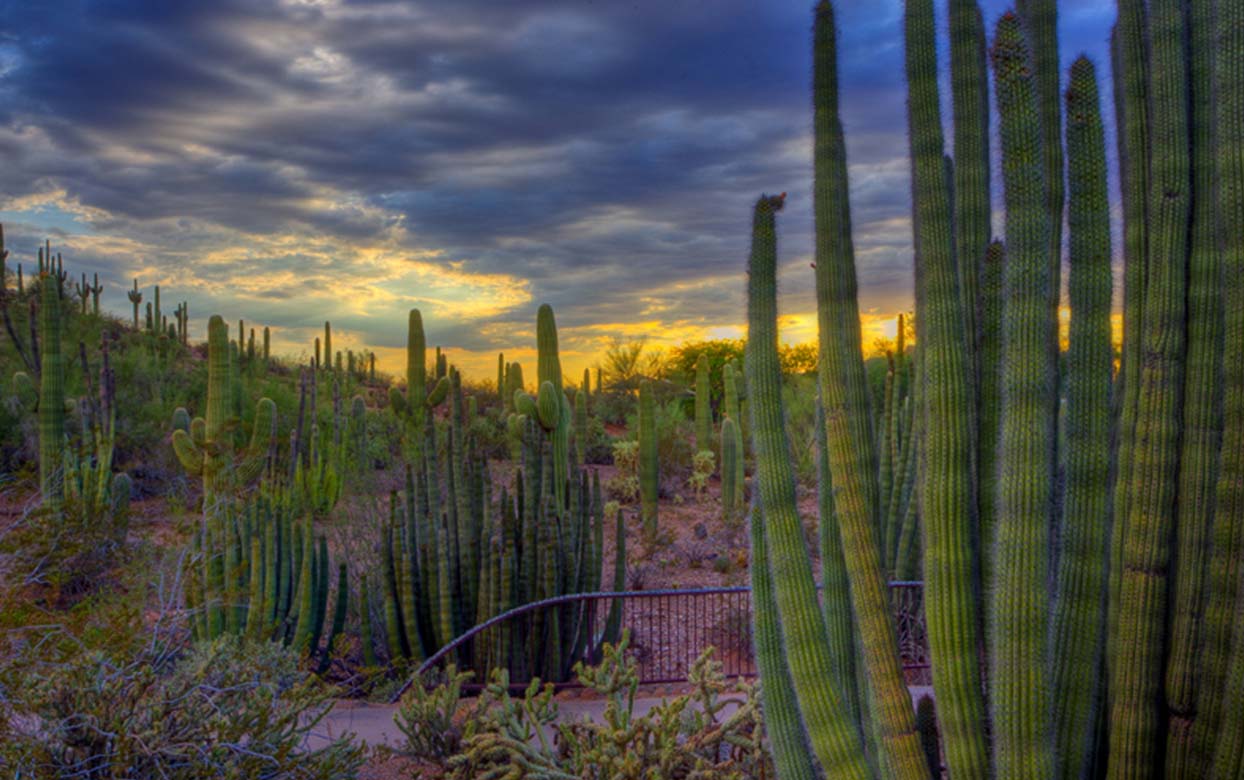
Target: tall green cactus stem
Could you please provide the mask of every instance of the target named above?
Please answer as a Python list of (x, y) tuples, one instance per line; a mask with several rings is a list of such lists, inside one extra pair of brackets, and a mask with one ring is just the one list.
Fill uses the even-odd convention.
[(1184, 352), (1191, 178), (1189, 144), (1185, 7), (1181, 0), (1155, 0), (1151, 5), (1150, 43), (1152, 68), (1150, 114), (1152, 137), (1148, 262), (1149, 272), (1145, 297), (1138, 407), (1119, 596), (1120, 610), (1116, 646), (1112, 651), (1119, 668), (1111, 702), (1109, 778), (1141, 777), (1159, 762), (1162, 733), (1162, 667), (1178, 468)]
[(585, 393), (585, 399), (590, 407), (591, 401), (591, 386), (590, 369), (584, 367), (583, 378), (580, 389)]
[[(612, 590), (616, 592), (626, 591), (626, 544), (625, 521), (622, 510), (618, 509), (615, 516), (615, 559), (614, 578)], [(606, 619), (602, 642), (612, 644), (617, 642), (621, 635), (621, 627), (623, 603), (621, 599), (616, 599), (611, 602), (609, 612)]]
[(333, 368), (333, 359), (331, 323), (326, 321), (324, 325), (324, 370), (332, 372)]
[[(815, 780), (816, 774), (812, 761), (791, 675), (784, 650), (776, 600), (769, 568), (764, 521), (757, 505), (753, 508), (750, 527), (752, 561), (749, 567), (754, 607), (752, 611), (754, 651), (758, 673), (763, 680), (762, 697), (766, 731), (769, 739), (778, 776), (784, 780)], [(723, 453), (728, 441), (724, 434), (726, 425), (733, 427), (733, 422), (726, 417), (723, 423)]]
[[(1061, 69), (1057, 28), (1057, 0), (1017, 0), (1016, 5), (1030, 43), (1031, 67), (1035, 68), (1035, 78), (1040, 116), (1042, 144), (1041, 151), (1045, 172), (1045, 206), (1050, 225), (1048, 240), (1047, 259), (1050, 265), (1050, 289), (1054, 292), (1047, 302), (1051, 316), (1057, 322), (1061, 286), (1062, 230), (1064, 211), (1064, 161), (1062, 143), (1062, 96), (1060, 86)], [(1049, 348), (1054, 374), (1054, 387), (1059, 387), (1058, 372), (1058, 335), (1056, 327), (1049, 335)], [(1056, 420), (1059, 413), (1057, 395), (1051, 399), (1050, 413)]]
[(933, 0), (906, 0), (906, 68), (909, 91), (908, 109), (912, 167), (916, 260), (922, 267), (915, 275), (924, 292), (916, 297), (925, 375), (922, 409), (916, 410), (924, 419), (924, 468), (918, 470), (918, 492), (924, 554), (925, 610), (935, 687), (948, 768), (957, 777), (984, 778), (989, 776), (988, 748), (983, 728), (985, 706), (980, 676), (979, 640), (972, 515), (963, 508), (973, 506), (972, 451), (972, 372), (964, 308), (956, 266), (951, 199), (943, 159), (943, 138), (938, 91)]
[(506, 382), (505, 377), (507, 366), (503, 353), (498, 353), (497, 380), (497, 390), (499, 399), (504, 403), (506, 387)]
[(578, 466), (585, 465), (587, 461), (588, 429), (588, 396), (586, 390), (580, 388), (575, 395), (574, 416), (575, 461)]
[(1099, 672), (1102, 666), (1105, 635), (1104, 601), (1108, 535), (1104, 518), (1108, 517), (1109, 501), (1112, 352), (1110, 316), (1112, 289), (1110, 223), (1105, 144), (1094, 64), (1082, 56), (1072, 65), (1066, 97), (1067, 113), (1066, 136), (1069, 165), (1069, 286), (1071, 313), (1067, 367), (1066, 451), (1064, 513), (1060, 524), (1051, 645), (1056, 776), (1071, 779), (1086, 776), (1102, 690)]
[(695, 398), (695, 430), (697, 451), (713, 450), (712, 433), (712, 413), (710, 393), (710, 383), (708, 359), (706, 354), (701, 353), (696, 361)]
[(831, 655), (835, 664), (828, 674), (836, 690), (840, 692), (850, 722), (864, 724), (861, 694), (857, 681), (862, 670), (857, 663), (857, 642), (849, 590), (849, 578), (843, 553), (841, 533), (834, 507), (832, 475), (830, 471), (828, 446), (825, 429), (823, 401), (818, 387), (815, 440), (817, 449), (818, 539), (821, 562), (822, 608), (825, 618)]
[(641, 499), (641, 521), (645, 536), (650, 540), (656, 537), (658, 525), (658, 504), (659, 472), (657, 438), (653, 391), (649, 382), (645, 381), (640, 385), (639, 396), (639, 429), (638, 433), (639, 449), (639, 475)]
[(266, 325), (263, 330), (263, 350), (262, 354), (265, 365), (269, 364), (270, 358), (270, 328)]
[(553, 482), (554, 492), (559, 506), (565, 506), (566, 495), (565, 482), (569, 472), (569, 439), (572, 413), (564, 393), (556, 324), (552, 308), (547, 303), (539, 307), (537, 315), (538, 359), (538, 381), (542, 384), (549, 381), (557, 392), (559, 415), (556, 427), (551, 431), (553, 466), (555, 477)]
[[(160, 289), (158, 284), (154, 288), (154, 304), (152, 324), (153, 329), (161, 329), (162, 317), (160, 302)], [(159, 330), (153, 330), (153, 335), (158, 335)]]
[[(1214, 136), (1216, 144), (1218, 190), (1215, 204), (1219, 221), (1221, 283), (1224, 318), (1222, 345), (1222, 447), (1215, 493), (1215, 518), (1211, 528), (1201, 628), (1197, 641), (1200, 647), (1195, 712), (1191, 737), (1193, 759), (1187, 777), (1204, 777), (1210, 751), (1216, 751), (1215, 764), (1239, 761), (1241, 697), (1244, 685), (1239, 676), (1244, 654), (1240, 626), (1244, 626), (1241, 567), (1244, 563), (1244, 362), (1237, 357), (1244, 353), (1244, 61), (1239, 54), (1244, 48), (1244, 8), (1238, 3), (1218, 2), (1214, 24), (1218, 37), (1218, 57), (1214, 65)], [(1210, 778), (1232, 777), (1226, 765), (1218, 765)], [(1234, 726), (1234, 736), (1228, 736), (1228, 725)]]
[(39, 324), (43, 339), (40, 355), (40, 387), (38, 412), (40, 489), (42, 506), (53, 514), (60, 513), (64, 495), (65, 433), (65, 359), (62, 349), (61, 299), (55, 284), (51, 283), (51, 278), (45, 275), (41, 277)]
[(745, 484), (745, 438), (743, 432), (743, 421), (739, 399), (737, 371), (731, 360), (722, 366), (722, 377), (724, 392), (722, 414), (727, 416), (735, 422), (736, 439), (736, 459), (734, 485), (736, 493), (734, 500), (737, 505), (742, 506)]
[(736, 483), (738, 451), (738, 428), (731, 418), (724, 416), (721, 427), (721, 497), (723, 524), (728, 528), (734, 527), (736, 521), (738, 492)]
[[(1113, 66), (1122, 196), (1124, 250), (1123, 339), (1121, 365), (1118, 381), (1123, 387), (1115, 392), (1119, 403), (1109, 570), (1108, 645), (1113, 647), (1117, 640), (1118, 621), (1122, 610), (1119, 602), (1124, 544), (1128, 519), (1142, 358), (1141, 349), (1148, 270), (1149, 208), (1150, 171), (1149, 166), (1150, 129), (1148, 117), (1149, 69), (1148, 28), (1145, 0), (1119, 0), (1117, 24), (1112, 38)], [(1108, 686), (1114, 688), (1113, 672), (1117, 667), (1113, 654), (1107, 652)]]
[(323, 363), (323, 358), (321, 348), (321, 339), (317, 336), (314, 341), (314, 361), (312, 367), (313, 370), (318, 371), (322, 369)]
[[(830, 464), (836, 490), (835, 504), (850, 581), (853, 610), (857, 617), (871, 696), (880, 739), (881, 762), (896, 777), (927, 777), (914, 723), (914, 714), (898, 660), (896, 631), (889, 616), (889, 599), (881, 563), (877, 527), (880, 514), (875, 439), (869, 406), (869, 392), (863, 363), (854, 255), (851, 233), (845, 142), (838, 112), (838, 87), (833, 10), (829, 1), (817, 4), (814, 31), (814, 175), (815, 261), (819, 341), (818, 372), (823, 399)], [(746, 357), (749, 405), (753, 419), (757, 419), (759, 402), (752, 389), (753, 356)], [(759, 433), (753, 429), (753, 440), (759, 442)], [(805, 721), (813, 717), (805, 708)]]
[[(784, 425), (780, 366), (778, 358), (775, 212), (782, 207), (784, 196), (762, 196), (755, 206), (751, 250), (748, 267), (748, 331), (746, 367), (754, 449), (756, 458), (757, 512), (753, 513), (753, 523), (761, 522), (768, 560), (754, 558), (753, 568), (766, 565), (772, 577), (786, 660), (810, 743), (827, 777), (862, 778), (869, 776), (858, 729), (849, 719), (837, 689), (824, 675), (834, 664), (827, 640), (824, 617), (821, 613), (794, 495), (794, 479)], [(827, 2), (817, 10), (817, 44), (824, 34)], [(763, 610), (770, 606), (758, 601), (754, 609)]]
[[(979, 275), (989, 241), (991, 221), (988, 79), (984, 23), (977, 0), (950, 0), (951, 85), (954, 126), (954, 165), (953, 198), (955, 245), (964, 334), (967, 338), (970, 366), (974, 387), (979, 369), (976, 360), (981, 331), (978, 325)], [(977, 450), (993, 444), (978, 441)]]
[(1055, 391), (1049, 346), (1054, 322), (1050, 308), (1049, 213), (1046, 208), (1038, 87), (1032, 71), (1029, 47), (1019, 17), (1007, 12), (999, 21), (992, 51), (1001, 133), (1008, 255), (1004, 273), (1006, 293), (1002, 329), (1003, 351), (1001, 428), (998, 459), (1001, 477), (998, 484), (993, 579), (989, 584), (989, 654), (996, 771), (1000, 778), (1050, 778), (1054, 772), (1050, 728), (1047, 580), (1048, 576), (1054, 442), (1052, 410)]
[(422, 469), (423, 448), (425, 421), (428, 411), (439, 405), (447, 395), (449, 387), (449, 378), (440, 378), (430, 391), (427, 383), (426, 342), (420, 310), (411, 308), (408, 317), (407, 361), (407, 389), (405, 397), (396, 388), (390, 389), (390, 404), (397, 416), (406, 423), (404, 440), (407, 457), (416, 469)]
[(994, 540), (998, 478), (997, 465), (997, 446), (1001, 429), (1002, 314), (1004, 294), (1005, 245), (996, 239), (987, 247), (980, 275), (980, 293), (978, 363), (978, 459), (977, 463), (978, 485), (978, 534), (981, 553), (980, 579), (983, 584), (993, 582)]
[(1190, 65), (1192, 116), (1191, 134), (1193, 175), (1191, 245), (1188, 282), (1187, 343), (1181, 451), (1179, 461), (1178, 512), (1175, 524), (1175, 564), (1165, 677), (1166, 706), (1169, 711), (1166, 762), (1168, 775), (1183, 778), (1191, 767), (1191, 724), (1194, 719), (1198, 666), (1198, 642), (1208, 550), (1207, 539), (1214, 522), (1214, 495), (1222, 428), (1218, 407), (1222, 376), (1222, 308), (1216, 210), (1217, 156), (1213, 138), (1215, 43), (1216, 28), (1212, 0), (1196, 0), (1190, 4)]
[(318, 674), (323, 675), (328, 669), (331, 661), (333, 648), (337, 637), (341, 635), (344, 629), (348, 607), (348, 589), (347, 566), (343, 561), (338, 566), (338, 572), (336, 593), (332, 622), (320, 663), (317, 669)]

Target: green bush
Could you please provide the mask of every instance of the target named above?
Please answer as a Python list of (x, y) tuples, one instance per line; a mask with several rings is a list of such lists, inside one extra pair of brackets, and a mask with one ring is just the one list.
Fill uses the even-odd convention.
[[(48, 778), (90, 777), (99, 780), (144, 777), (179, 778), (316, 778), (324, 780), (356, 777), (364, 752), (349, 736), (327, 741), (322, 747), (310, 748), (303, 743), (331, 706), (330, 690), (298, 668), (296, 655), (274, 644), (244, 644), (229, 636), (182, 653), (176, 643), (155, 639), (120, 660), (100, 651), (84, 652), (64, 664), (32, 663), (15, 676), (0, 675), (0, 764), (12, 768), (17, 777)], [(31, 644), (27, 652), (37, 653), (39, 644)]]

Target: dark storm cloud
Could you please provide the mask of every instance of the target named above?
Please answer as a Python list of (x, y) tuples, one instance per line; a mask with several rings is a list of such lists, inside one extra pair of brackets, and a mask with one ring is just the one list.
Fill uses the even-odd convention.
[[(443, 337), (465, 350), (503, 346), (506, 323), (528, 324), (537, 301), (553, 302), (563, 326), (652, 321), (725, 325), (742, 321), (742, 272), (751, 204), (761, 191), (791, 193), (781, 240), (791, 282), (788, 308), (811, 308), (804, 270), (811, 245), (808, 8), (750, 0), (605, 2), (569, 0), (354, 0), (175, 2), (50, 0), (0, 3), (0, 152), (7, 164), (0, 200), (61, 193), (51, 200), (98, 240), (77, 242), (75, 259), (117, 279), (144, 269), (190, 285), (200, 313), (240, 305), (230, 294), (263, 302), (293, 330), (330, 315), (380, 343), (400, 342), (402, 308), (415, 304), (457, 312), (465, 322), (439, 325)], [(838, 2), (843, 115), (851, 164), (853, 213), (865, 306), (907, 306), (911, 272), (900, 2)], [(1113, 10), (1107, 0), (1062, 3), (1063, 62), (1088, 48), (1102, 64)], [(24, 211), (9, 245), (26, 252), (50, 226)], [(369, 305), (344, 308), (335, 284), (378, 286)], [(419, 289), (439, 266), (453, 277), (445, 289)], [(280, 281), (231, 289), (219, 282), (265, 275)], [(1001, 2), (986, 0), (987, 25), (1004, 9)], [(491, 304), (469, 314), (479, 288)]]

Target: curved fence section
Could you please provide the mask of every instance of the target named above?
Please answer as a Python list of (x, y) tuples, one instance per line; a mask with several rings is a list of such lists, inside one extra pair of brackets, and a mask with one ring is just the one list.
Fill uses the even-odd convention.
[[(488, 667), (508, 667), (513, 689), (524, 689), (534, 677), (552, 681), (561, 688), (577, 686), (572, 670), (577, 661), (595, 662), (614, 628), (630, 630), (629, 652), (637, 663), (641, 684), (685, 682), (693, 663), (706, 648), (713, 647), (727, 677), (748, 677), (756, 675), (752, 639), (751, 591), (749, 587), (718, 587), (712, 588), (571, 594), (519, 606), (473, 627), (427, 659), (416, 672), (416, 678), (452, 662), (463, 668), (475, 668), (475, 678), (467, 688), (480, 689), (487, 681)], [(929, 684), (929, 660), (920, 581), (894, 581), (889, 586), (902, 663), (909, 685)], [(569, 611), (579, 616), (577, 636), (552, 638), (540, 627), (554, 625), (552, 618), (556, 611)], [(551, 662), (531, 660), (549, 658), (549, 645), (555, 641), (568, 650)], [(609, 626), (610, 613), (621, 620)]]

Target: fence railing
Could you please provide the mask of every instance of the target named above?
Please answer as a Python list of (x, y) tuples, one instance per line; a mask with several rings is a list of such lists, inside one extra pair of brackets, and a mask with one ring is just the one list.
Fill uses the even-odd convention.
[[(606, 620), (614, 604), (621, 608), (621, 627), (630, 631), (628, 654), (635, 660), (641, 683), (675, 683), (685, 681), (694, 661), (711, 645), (726, 677), (749, 677), (757, 674), (752, 647), (751, 591), (749, 587), (718, 587), (712, 588), (571, 594), (519, 606), (475, 626), (429, 657), (417, 670), (415, 678), (452, 661), (470, 666), (506, 666), (513, 689), (525, 688), (532, 678), (559, 680), (557, 687), (575, 687), (579, 685), (570, 671), (577, 661), (593, 662), (599, 658)], [(908, 684), (928, 684), (930, 667), (922, 602), (922, 581), (893, 581), (889, 587), (901, 661)], [(569, 610), (583, 617), (582, 639), (560, 661), (558, 670), (532, 668), (533, 646), (511, 638), (532, 635), (520, 629), (552, 621), (555, 610)], [(472, 664), (469, 658), (482, 646), (490, 647), (489, 662)], [(468, 689), (478, 689), (487, 683), (486, 669), (480, 667)]]

